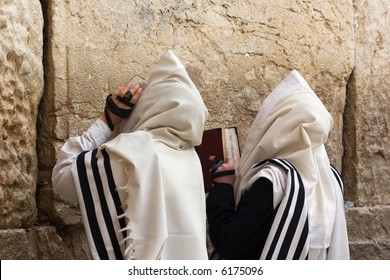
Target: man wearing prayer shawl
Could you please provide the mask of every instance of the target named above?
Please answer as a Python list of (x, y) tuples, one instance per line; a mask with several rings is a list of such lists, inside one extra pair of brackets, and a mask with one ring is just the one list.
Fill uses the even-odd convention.
[(234, 167), (230, 159), (211, 174), (215, 185), (207, 197), (206, 204), (210, 238), (220, 258), (229, 259), (349, 259), (349, 249), (343, 199), (343, 184), (337, 171), (331, 166), (324, 146), (332, 126), (332, 118), (322, 103), (295, 69), (281, 82), (263, 102), (249, 132), (241, 159), (238, 164), (236, 175), (232, 175)]
[(62, 148), (52, 175), (54, 190), (65, 200), (79, 204), (86, 233), (93, 259), (207, 259), (205, 197), (200, 161), (194, 149), (201, 142), (204, 126), (208, 113), (200, 94), (191, 80), (182, 64), (172, 51), (168, 50), (161, 58), (158, 63), (147, 76), (142, 87), (129, 83), (119, 89), (107, 98), (105, 112), (82, 136), (70, 138)]

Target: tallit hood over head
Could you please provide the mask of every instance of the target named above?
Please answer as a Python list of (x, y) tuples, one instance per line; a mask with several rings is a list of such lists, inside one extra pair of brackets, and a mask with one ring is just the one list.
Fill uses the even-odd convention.
[(188, 75), (184, 66), (172, 51), (168, 50), (161, 58), (156, 67), (150, 71), (146, 78), (143, 87), (143, 91), (131, 115), (117, 130), (121, 132), (133, 132), (139, 130), (148, 131), (154, 138), (162, 141), (173, 149), (182, 149), (188, 146), (198, 146), (201, 142), (204, 125), (208, 115), (207, 109), (199, 92)]
[[(252, 165), (266, 159), (275, 158), (280, 158), (285, 159), (292, 163), (305, 178), (309, 188), (316, 184), (319, 178), (317, 159), (325, 160), (328, 164), (326, 152), (323, 150), (333, 123), (332, 117), (321, 101), (315, 94), (298, 72), (293, 70), (264, 101), (260, 107), (259, 112), (249, 132), (242, 156), (239, 165), (240, 174), (245, 174)], [(324, 157), (317, 158), (320, 154)]]

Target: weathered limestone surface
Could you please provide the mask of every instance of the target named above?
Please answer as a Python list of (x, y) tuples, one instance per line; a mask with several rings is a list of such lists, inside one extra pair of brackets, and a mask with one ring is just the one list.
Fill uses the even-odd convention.
[(39, 209), (38, 214), (38, 220), (42, 223), (49, 223), (57, 225), (78, 225), (82, 223), (79, 207), (77, 204), (67, 203), (57, 198), (53, 192), (53, 188), (50, 180), (46, 181), (41, 180), (38, 184), (37, 189), (37, 208)]
[(0, 239), (2, 245), (0, 251), (0, 259), (64, 259), (61, 241), (58, 236), (54, 227), (50, 227), (46, 228), (41, 228), (18, 229), (2, 230), (0, 232)]
[(389, 76), (390, 54), (389, 50), (390, 42), (390, 7), (388, 1), (378, 1), (355, 0), (354, 5), (356, 21), (356, 64), (348, 85), (347, 96), (347, 103), (344, 120), (344, 143), (345, 153), (343, 161), (343, 178), (346, 185), (346, 198), (352, 201), (357, 207), (347, 211), (350, 240), (351, 255), (356, 259), (390, 259), (390, 226), (389, 222), (390, 186), (390, 143), (389, 139), (390, 107), (390, 83)]
[(351, 256), (355, 259), (367, 259), (371, 260), (380, 259), (390, 259), (390, 241), (389, 237), (390, 227), (390, 206), (387, 206), (359, 207), (348, 209), (347, 214), (347, 218), (349, 237)]
[(43, 92), (43, 78), (42, 55), (43, 38), (42, 34), (43, 20), (41, 6), (39, 0), (17, 0), (15, 1), (1, 1), (0, 10), (0, 124), (1, 132), (0, 155), (0, 228), (23, 227), (31, 226), (36, 222), (37, 212), (35, 201), (35, 191), (37, 176), (36, 136), (36, 120), (39, 102)]
[[(14, 229), (0, 230), (0, 259), (5, 260), (9, 259), (14, 260), (19, 260), (56, 259), (60, 260), (65, 259), (89, 259), (91, 258), (83, 228), (79, 227), (68, 227), (69, 232), (50, 226), (44, 226), (40, 227), (32, 227), (28, 229)], [(57, 230), (62, 236), (62, 238), (57, 234)]]
[(347, 187), (347, 197), (354, 202), (356, 206), (390, 205), (390, 141), (389, 137), (390, 123), (390, 81), (389, 76), (390, 54), (389, 50), (390, 44), (390, 7), (388, 1), (374, 1), (354, 0), (356, 20), (356, 65), (352, 75), (348, 91), (348, 103), (345, 122), (345, 144), (346, 154), (343, 170)]

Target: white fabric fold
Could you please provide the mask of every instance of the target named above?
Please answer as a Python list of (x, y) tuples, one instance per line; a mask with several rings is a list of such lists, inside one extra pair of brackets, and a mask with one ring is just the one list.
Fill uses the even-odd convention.
[[(123, 207), (128, 221), (128, 225), (133, 241), (131, 245), (133, 249), (125, 256), (128, 260), (131, 256), (136, 259), (159, 259), (165, 243), (168, 237), (166, 210), (164, 194), (163, 182), (160, 163), (150, 134), (142, 131), (138, 131), (134, 133), (126, 133), (118, 135), (115, 139), (103, 145), (101, 149), (106, 149), (110, 156), (112, 162), (121, 163), (114, 167), (117, 175), (115, 178), (118, 185), (124, 187), (127, 194)], [(119, 168), (123, 168), (123, 172), (119, 172)], [(130, 151), (143, 151), (141, 153)]]

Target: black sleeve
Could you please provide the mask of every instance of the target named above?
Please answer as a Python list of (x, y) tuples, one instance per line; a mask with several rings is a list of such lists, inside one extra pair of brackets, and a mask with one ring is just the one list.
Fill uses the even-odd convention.
[(272, 182), (267, 179), (262, 177), (257, 180), (248, 191), (244, 193), (236, 209), (234, 199), (234, 194), (233, 187), (228, 184), (217, 184), (213, 187), (208, 196), (206, 201), (207, 219), (208, 217), (210, 239), (216, 250), (223, 259), (259, 259), (267, 237), (272, 222), (273, 212), (273, 187)]

